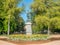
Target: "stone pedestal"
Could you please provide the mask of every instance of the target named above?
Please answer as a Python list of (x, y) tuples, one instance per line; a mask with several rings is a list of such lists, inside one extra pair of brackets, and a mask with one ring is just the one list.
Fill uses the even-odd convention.
[(32, 35), (32, 28), (31, 27), (32, 23), (31, 22), (27, 22), (26, 25), (26, 35)]

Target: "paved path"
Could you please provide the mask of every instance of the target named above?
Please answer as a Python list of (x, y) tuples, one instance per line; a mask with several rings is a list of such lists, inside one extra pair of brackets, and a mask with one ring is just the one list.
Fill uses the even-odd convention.
[(48, 43), (40, 44), (28, 44), (31, 45), (60, 45), (60, 40), (56, 40), (58, 41), (53, 41)]
[(52, 35), (49, 37), (54, 38), (60, 38), (60, 35)]
[(4, 41), (0, 40), (0, 45), (17, 45), (15, 44)]
[[(56, 40), (58, 41), (53, 41), (48, 43), (40, 44), (25, 44), (28, 45), (60, 45), (60, 40)], [(17, 45), (15, 44), (4, 41), (0, 40), (0, 45)]]

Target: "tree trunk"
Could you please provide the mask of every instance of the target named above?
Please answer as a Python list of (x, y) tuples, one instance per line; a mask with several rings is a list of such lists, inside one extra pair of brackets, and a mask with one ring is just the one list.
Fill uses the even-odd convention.
[(8, 23), (8, 36), (10, 33), (10, 16), (9, 14)]
[(48, 24), (48, 35), (50, 35), (50, 26)]

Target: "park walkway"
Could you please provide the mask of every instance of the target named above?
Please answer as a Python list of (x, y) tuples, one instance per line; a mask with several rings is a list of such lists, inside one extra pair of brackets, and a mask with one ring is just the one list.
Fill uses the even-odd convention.
[[(60, 40), (55, 40), (57, 41), (48, 42), (50, 43), (38, 44), (25, 44), (28, 45), (60, 45)], [(4, 41), (0, 40), (0, 45), (17, 45), (15, 44)]]
[(15, 44), (4, 41), (0, 40), (0, 45), (17, 45)]
[[(29, 44), (30, 45), (60, 45), (60, 40), (55, 40), (57, 41), (48, 42), (50, 43), (38, 44)], [(28, 44), (27, 44), (27, 45), (28, 45)]]

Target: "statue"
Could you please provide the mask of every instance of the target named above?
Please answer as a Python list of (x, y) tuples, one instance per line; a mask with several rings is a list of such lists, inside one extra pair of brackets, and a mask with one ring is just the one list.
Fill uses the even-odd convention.
[(31, 22), (31, 13), (29, 13), (31, 12), (27, 13), (27, 22)]
[(27, 17), (26, 28), (26, 35), (32, 35), (32, 31), (31, 24), (32, 26), (31, 19), (31, 14), (29, 13), (27, 13)]

